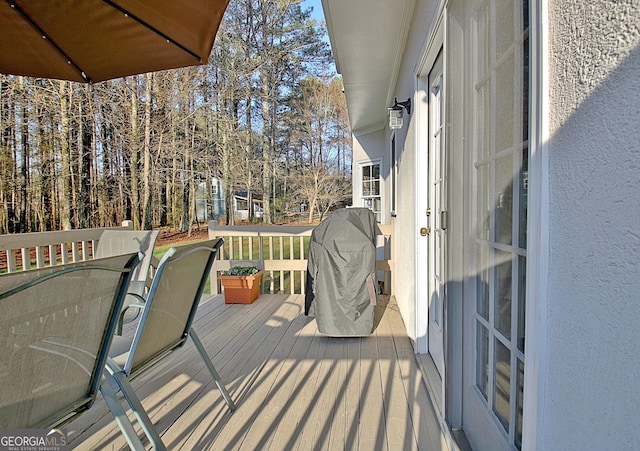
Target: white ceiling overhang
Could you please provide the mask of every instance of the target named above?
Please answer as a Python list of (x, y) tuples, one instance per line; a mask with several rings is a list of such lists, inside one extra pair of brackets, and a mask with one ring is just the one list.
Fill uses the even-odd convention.
[(393, 95), (415, 2), (414, 0), (322, 0), (323, 9), (337, 70), (342, 75), (351, 125), (353, 132), (359, 134), (383, 128), (387, 121), (387, 108), (393, 104)]

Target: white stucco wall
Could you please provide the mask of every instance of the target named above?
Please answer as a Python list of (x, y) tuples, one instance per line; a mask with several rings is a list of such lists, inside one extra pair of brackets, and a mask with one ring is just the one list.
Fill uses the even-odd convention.
[(583, 450), (588, 449), (636, 449), (640, 440), (638, 417), (640, 410), (640, 118), (640, 7), (639, 1), (565, 0), (549, 2), (550, 62), (549, 221), (549, 262), (547, 310), (539, 313), (545, 324), (547, 346), (544, 381), (542, 424), (538, 424), (539, 449)]
[[(395, 280), (394, 293), (410, 339), (415, 343), (417, 339), (416, 320), (416, 278), (428, 276), (416, 274), (416, 241), (419, 235), (416, 224), (417, 188), (418, 183), (416, 177), (428, 177), (427, 173), (419, 173), (418, 162), (418, 152), (424, 152), (423, 158), (426, 158), (426, 143), (419, 143), (418, 138), (421, 121), (417, 104), (423, 100), (416, 97), (417, 81), (417, 71), (422, 70), (421, 65), (425, 56), (427, 39), (434, 30), (439, 2), (423, 1), (416, 1), (405, 49), (403, 54), (399, 73), (392, 95), (402, 102), (410, 97), (412, 101), (412, 114), (405, 117), (405, 124), (403, 128), (395, 131), (398, 162), (398, 176), (397, 185), (398, 195), (397, 216), (394, 221), (395, 250), (394, 261), (394, 276)], [(392, 132), (387, 129), (387, 147), (391, 141)], [(428, 305), (419, 308), (427, 309)]]
[(394, 276), (393, 292), (406, 325), (408, 336), (415, 341), (415, 309), (414, 305), (415, 275), (415, 199), (415, 150), (410, 137), (406, 136), (406, 130), (396, 131), (396, 151), (398, 156), (397, 183), (397, 194), (399, 200), (396, 211), (397, 216), (394, 220)]

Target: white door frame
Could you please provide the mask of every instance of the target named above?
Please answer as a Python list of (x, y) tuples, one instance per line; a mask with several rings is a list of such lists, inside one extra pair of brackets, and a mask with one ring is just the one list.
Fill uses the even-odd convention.
[(428, 93), (431, 104), (429, 106), (429, 197), (428, 218), (431, 230), (429, 236), (429, 312), (428, 343), (429, 353), (441, 376), (444, 372), (444, 305), (446, 298), (447, 270), (446, 245), (447, 227), (443, 216), (448, 209), (446, 204), (447, 194), (447, 158), (445, 150), (444, 109), (444, 90), (443, 63), (444, 55), (440, 53), (428, 75), (429, 87)]
[(429, 88), (428, 77), (438, 56), (443, 49), (444, 24), (442, 19), (445, 15), (441, 10), (440, 19), (427, 42), (427, 46), (423, 53), (423, 57), (417, 69), (416, 92), (416, 116), (417, 120), (415, 177), (416, 183), (415, 247), (416, 251), (415, 262), (415, 322), (416, 354), (428, 354), (428, 312), (430, 287), (427, 275), (429, 270), (429, 239), (420, 235), (421, 227), (431, 227), (426, 214), (429, 203), (428, 199), (430, 186), (428, 178), (429, 170)]
[(417, 116), (418, 122), (417, 133), (418, 143), (416, 155), (416, 221), (415, 228), (416, 234), (415, 239), (416, 257), (415, 302), (416, 354), (428, 354), (428, 320), (429, 292), (429, 279), (427, 275), (429, 271), (429, 237), (420, 235), (421, 228), (430, 228), (429, 219), (426, 214), (428, 206), (429, 185), (428, 181), (429, 167), (429, 113), (428, 96), (424, 94), (428, 92), (428, 75), (418, 77), (418, 95)]

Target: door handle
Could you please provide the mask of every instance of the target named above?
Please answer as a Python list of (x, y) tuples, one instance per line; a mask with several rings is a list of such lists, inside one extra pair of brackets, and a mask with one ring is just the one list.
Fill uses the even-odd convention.
[(426, 227), (422, 227), (421, 229), (420, 227), (420, 234), (421, 236), (425, 236), (430, 235), (431, 229)]

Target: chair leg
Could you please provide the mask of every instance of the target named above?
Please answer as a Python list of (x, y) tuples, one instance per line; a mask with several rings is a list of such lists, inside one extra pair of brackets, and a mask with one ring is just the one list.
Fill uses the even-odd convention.
[(205, 363), (214, 381), (222, 395), (231, 412), (233, 412), (236, 408), (236, 407), (214, 366), (209, 357), (202, 343), (193, 328), (190, 328), (189, 333), (198, 351)]
[(155, 427), (148, 416), (126, 376), (114, 361), (108, 358), (106, 368), (109, 377), (122, 393), (142, 427), (145, 433), (149, 439), (155, 450), (162, 451), (168, 451)]
[(99, 389), (102, 394), (105, 401), (127, 441), (131, 449), (135, 451), (144, 451), (145, 448), (134, 429), (117, 397), (116, 393), (112, 387), (110, 382), (104, 375)]

